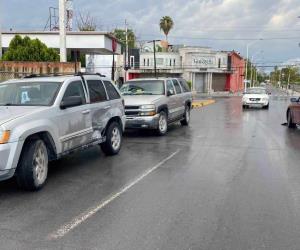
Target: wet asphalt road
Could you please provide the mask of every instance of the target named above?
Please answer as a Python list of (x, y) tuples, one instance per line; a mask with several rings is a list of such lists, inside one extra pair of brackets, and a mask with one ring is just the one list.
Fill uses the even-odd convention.
[[(121, 154), (113, 158), (104, 157), (100, 150), (96, 148), (74, 155), (52, 164), (47, 185), (43, 190), (37, 193), (24, 192), (16, 188), (15, 179), (0, 184), (0, 249), (95, 249), (116, 250), (120, 249), (137, 250), (160, 249), (164, 250), (213, 249), (243, 250), (266, 249), (278, 250), (300, 249), (300, 130), (289, 130), (280, 124), (285, 122), (285, 112), (288, 102), (286, 98), (277, 96), (280, 92), (274, 90), (269, 111), (263, 110), (253, 110), (241, 111), (241, 97), (219, 98), (216, 104), (192, 112), (192, 121), (190, 127), (184, 128), (173, 124), (167, 137), (157, 137), (145, 132), (138, 133), (132, 132), (126, 134)], [(72, 230), (68, 231), (72, 225), (76, 225)]]

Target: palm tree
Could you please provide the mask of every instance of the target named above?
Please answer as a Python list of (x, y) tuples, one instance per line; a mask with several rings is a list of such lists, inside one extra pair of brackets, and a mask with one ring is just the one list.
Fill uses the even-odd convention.
[(159, 26), (160, 24), (160, 30), (164, 30), (163, 31), (166, 37), (167, 42), (168, 40), (168, 35), (170, 31), (174, 26), (174, 23), (171, 17), (167, 16), (165, 16), (161, 18), (160, 22)]

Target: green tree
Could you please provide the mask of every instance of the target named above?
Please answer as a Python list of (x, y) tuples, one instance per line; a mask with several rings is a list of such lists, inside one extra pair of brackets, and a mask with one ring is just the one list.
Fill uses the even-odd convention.
[[(123, 29), (115, 29), (113, 32), (113, 34), (119, 41), (122, 44), (123, 48), (124, 49), (126, 45), (126, 31)], [(136, 38), (135, 34), (132, 29), (128, 29), (128, 48), (135, 48)]]
[(21, 36), (17, 35), (11, 40), (8, 50), (3, 54), (2, 60), (7, 61), (59, 61), (59, 55), (55, 49), (49, 48), (43, 43), (38, 39), (33, 39), (33, 40), (28, 37), (26, 37), (22, 38)]
[(167, 42), (168, 40), (168, 35), (171, 30), (174, 26), (174, 23), (171, 17), (167, 16), (165, 16), (160, 19), (160, 25), (159, 23), (160, 28), (164, 33), (166, 37)]

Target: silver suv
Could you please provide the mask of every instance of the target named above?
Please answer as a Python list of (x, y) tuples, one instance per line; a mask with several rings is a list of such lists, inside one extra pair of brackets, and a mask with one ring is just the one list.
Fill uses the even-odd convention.
[(107, 79), (98, 75), (79, 75), (75, 76), (53, 77), (34, 77), (0, 83), (0, 180), (5, 180), (15, 175), (20, 186), (28, 190), (37, 190), (43, 187), (47, 178), (48, 168), (48, 162), (57, 159), (74, 151), (84, 149), (93, 145), (100, 145), (106, 155), (114, 155), (118, 153), (121, 147), (122, 137), (126, 120), (124, 110), (124, 102), (115, 86)]
[(123, 94), (125, 102), (126, 128), (143, 129), (155, 129), (159, 135), (166, 135), (168, 128), (168, 124), (175, 122), (180, 121), (182, 125), (188, 125), (190, 120), (190, 112), (192, 105), (192, 94), (186, 81), (180, 78), (158, 78), (154, 79), (136, 79), (126, 82), (121, 88), (121, 93)]

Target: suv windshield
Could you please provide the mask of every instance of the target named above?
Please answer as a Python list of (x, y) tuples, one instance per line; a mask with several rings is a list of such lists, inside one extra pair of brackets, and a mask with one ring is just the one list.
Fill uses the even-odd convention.
[(256, 89), (252, 88), (254, 89), (247, 89), (246, 94), (266, 94), (266, 89), (260, 88), (254, 88)]
[(61, 83), (55, 82), (22, 82), (20, 83), (9, 83), (0, 85), (0, 106), (48, 106), (52, 105), (60, 87)]
[(146, 81), (148, 80), (143, 80), (141, 81), (131, 81), (126, 83), (122, 86), (120, 90), (123, 95), (163, 95), (165, 94), (164, 81), (162, 80), (152, 80)]

